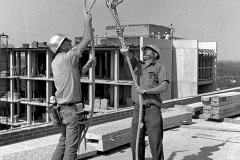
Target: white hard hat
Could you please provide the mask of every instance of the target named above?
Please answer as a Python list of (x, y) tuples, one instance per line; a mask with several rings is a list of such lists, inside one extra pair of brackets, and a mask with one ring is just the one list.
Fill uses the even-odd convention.
[(151, 44), (144, 46), (140, 49), (142, 49), (142, 51), (148, 48), (152, 49), (152, 50), (158, 54), (156, 58), (157, 59), (159, 59), (161, 55), (160, 50), (158, 46), (154, 44)]
[(64, 40), (66, 39), (66, 36), (62, 34), (58, 34), (60, 33), (53, 35), (48, 42), (48, 46), (51, 51), (55, 54)]

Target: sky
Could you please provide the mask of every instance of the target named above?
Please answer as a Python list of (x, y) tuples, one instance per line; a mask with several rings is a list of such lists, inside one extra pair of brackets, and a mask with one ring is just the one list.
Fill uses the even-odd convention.
[[(217, 46), (218, 60), (225, 60), (240, 61), (240, 0), (123, 0), (123, 2), (117, 6), (118, 13), (122, 25), (129, 24), (152, 24), (166, 26), (173, 24), (175, 30), (174, 34), (175, 36), (191, 40), (197, 40), (207, 42), (217, 42)], [(24, 43), (31, 43), (33, 41), (46, 42), (54, 33), (63, 33), (72, 39), (78, 36), (82, 36), (83, 30), (83, 0), (0, 0), (0, 32), (9, 35), (9, 43), (14, 44), (15, 47), (19, 47)], [(91, 11), (93, 19), (92, 23), (95, 30), (94, 34), (99, 36), (104, 35), (106, 26), (115, 25), (111, 14), (109, 10), (106, 6), (105, 0), (97, 0)], [(92, 0), (88, 0), (87, 6), (89, 6)]]

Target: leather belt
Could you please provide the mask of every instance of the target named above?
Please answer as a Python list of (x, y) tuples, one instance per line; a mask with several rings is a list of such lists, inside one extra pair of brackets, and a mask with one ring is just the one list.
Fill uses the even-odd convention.
[(153, 106), (157, 106), (154, 104), (144, 104), (143, 107), (145, 108), (149, 108)]
[(72, 106), (78, 103), (82, 103), (82, 101), (77, 102), (73, 103), (60, 104), (59, 105)]

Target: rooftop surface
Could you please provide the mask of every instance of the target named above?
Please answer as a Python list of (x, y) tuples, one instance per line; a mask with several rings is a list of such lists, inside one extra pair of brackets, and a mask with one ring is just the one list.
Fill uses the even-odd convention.
[[(238, 124), (226, 122), (217, 122), (209, 121), (202, 119), (193, 119), (193, 123), (190, 125), (182, 125), (182, 127), (165, 130), (164, 135), (164, 139), (163, 143), (164, 147), (165, 160), (240, 160), (240, 125)], [(22, 152), (26, 151), (30, 149), (32, 150), (45, 147), (44, 152), (40, 153), (45, 155), (43, 160), (50, 160), (53, 151), (58, 141), (59, 134), (50, 136), (27, 141), (5, 146), (0, 147), (0, 157), (7, 154), (9, 155), (13, 154), (17, 152)], [(132, 160), (130, 145), (128, 144), (103, 153), (98, 152), (97, 154), (83, 159), (86, 160)], [(151, 160), (151, 155), (147, 135), (146, 138), (147, 143), (146, 150), (146, 160)], [(31, 159), (32, 154), (28, 154), (21, 157), (29, 157), (25, 159)], [(9, 159), (14, 159), (13, 156), (9, 156)], [(25, 158), (16, 158), (19, 160)], [(6, 156), (4, 160), (7, 158)], [(40, 157), (37, 159), (41, 159)]]

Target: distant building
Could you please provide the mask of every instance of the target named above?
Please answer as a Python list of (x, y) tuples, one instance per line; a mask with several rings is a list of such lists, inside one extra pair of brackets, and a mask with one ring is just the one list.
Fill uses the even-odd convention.
[[(164, 35), (162, 34), (166, 32), (170, 34), (171, 29), (168, 27), (158, 25), (150, 24), (127, 24), (129, 25), (125, 25), (121, 26), (124, 28), (124, 36), (132, 36), (147, 37), (151, 36), (152, 38), (156, 38), (159, 36), (159, 32), (161, 37), (162, 36)], [(107, 26), (106, 29), (106, 33), (108, 37), (110, 37), (117, 36), (116, 31), (116, 26)]]

